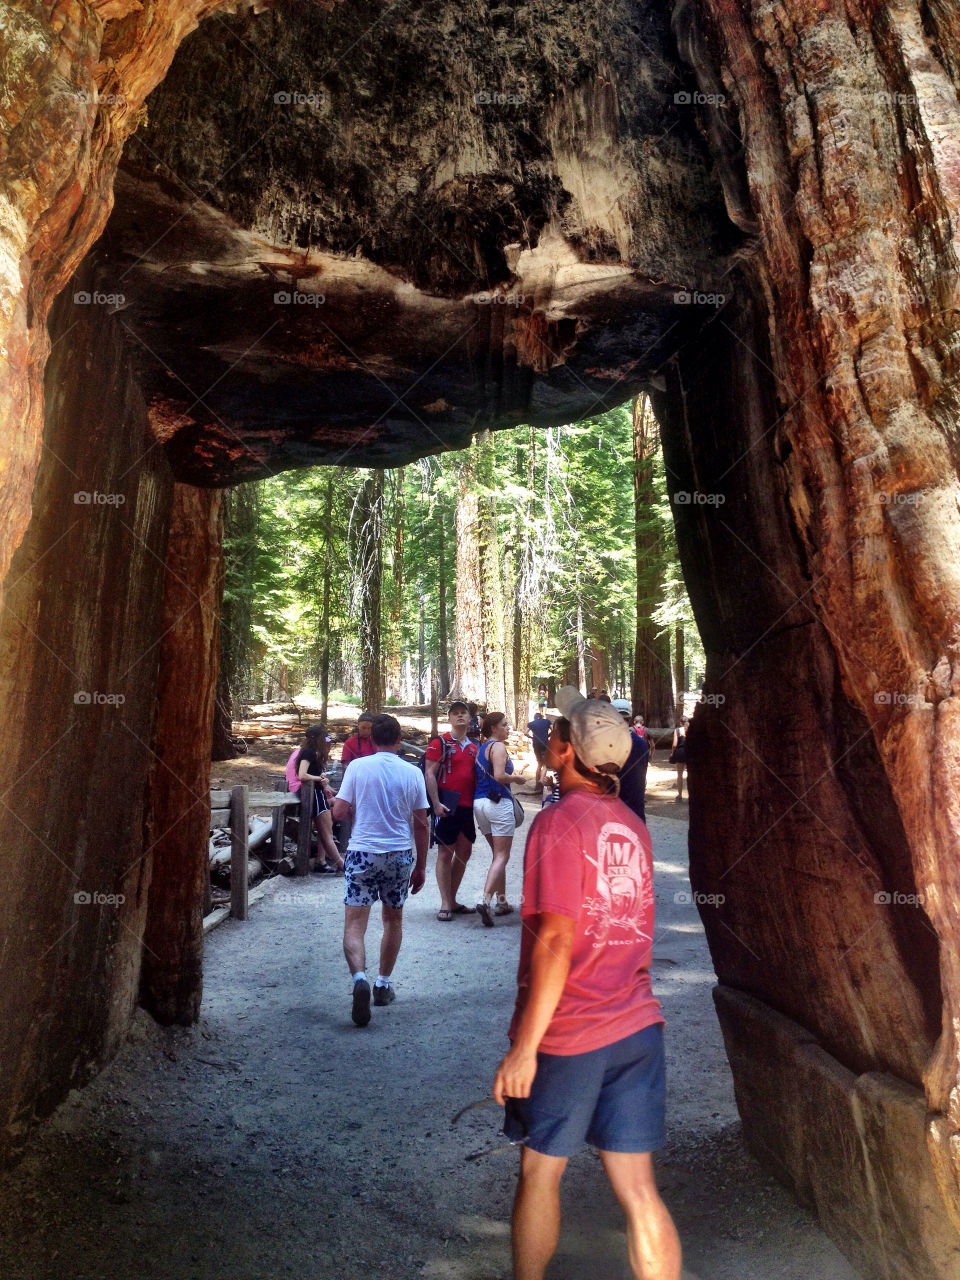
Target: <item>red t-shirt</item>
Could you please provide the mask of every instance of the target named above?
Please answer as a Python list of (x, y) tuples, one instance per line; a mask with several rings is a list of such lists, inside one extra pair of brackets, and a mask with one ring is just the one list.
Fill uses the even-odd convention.
[(341, 753), (341, 762), (344, 768), (354, 759), (373, 755), (377, 751), (371, 737), (361, 739), (356, 733), (345, 741)]
[[(446, 732), (442, 736), (446, 741), (455, 743), (454, 751), (449, 758), (449, 767), (446, 773), (438, 772), (438, 787), (460, 792), (458, 807), (469, 807), (473, 805), (476, 780), (475, 762), (478, 755), (478, 746), (468, 739), (461, 746), (450, 732)], [(431, 761), (441, 761), (442, 751), (439, 738), (433, 738), (426, 751), (426, 760)]]
[[(649, 979), (654, 921), (654, 899), (651, 840), (644, 824), (618, 799), (575, 789), (539, 813), (531, 826), (525, 850), (522, 917), (551, 912), (577, 921), (570, 970), (559, 1002), (539, 1049), (546, 1053), (569, 1056), (602, 1048), (664, 1019)], [(534, 929), (522, 929), (517, 1002), (509, 1034), (514, 1039), (527, 998)]]

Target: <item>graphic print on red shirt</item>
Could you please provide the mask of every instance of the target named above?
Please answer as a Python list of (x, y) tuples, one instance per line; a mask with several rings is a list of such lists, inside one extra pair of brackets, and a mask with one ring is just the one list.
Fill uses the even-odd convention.
[[(645, 825), (619, 800), (576, 789), (539, 813), (530, 830), (524, 858), (523, 918), (550, 911), (576, 920), (570, 971), (553, 1017), (539, 1048), (547, 1054), (569, 1055), (590, 1052), (664, 1020), (650, 983), (654, 911), (651, 843)], [(527, 997), (534, 932), (529, 926), (523, 930), (518, 975), (518, 997), (509, 1036), (514, 1039)]]
[[(458, 807), (469, 807), (473, 805), (476, 780), (475, 762), (478, 754), (477, 745), (468, 739), (461, 746), (450, 732), (446, 732), (442, 736), (445, 741), (454, 743), (454, 751), (448, 754), (449, 767), (446, 773), (438, 772), (438, 786), (448, 790), (460, 792)], [(429, 744), (426, 753), (426, 759), (430, 761), (441, 761), (442, 751), (439, 738), (433, 738)]]

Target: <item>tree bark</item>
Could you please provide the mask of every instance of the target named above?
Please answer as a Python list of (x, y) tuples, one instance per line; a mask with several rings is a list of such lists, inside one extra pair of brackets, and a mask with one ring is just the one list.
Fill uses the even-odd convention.
[(446, 550), (450, 532), (447, 522), (447, 516), (441, 495), (437, 495), (434, 511), (434, 518), (437, 532), (435, 554), (438, 578), (437, 627), (439, 680), (438, 697), (446, 697), (450, 688), (449, 650), (447, 607), (447, 589), (449, 558)]
[(141, 1001), (160, 1023), (189, 1025), (197, 1020), (201, 1003), (203, 944), (202, 905), (208, 870), (208, 850), (210, 763), (208, 750), (219, 663), (220, 600), (223, 584), (221, 493), (179, 484), (175, 486), (167, 553), (164, 595), (164, 632), (161, 646), (155, 750), (159, 763), (153, 778), (153, 828), (152, 864), (141, 972)]
[(330, 637), (330, 611), (332, 568), (333, 538), (332, 515), (333, 511), (334, 473), (332, 468), (328, 475), (324, 507), (324, 558), (320, 628), (321, 649), (320, 660), (321, 723), (326, 724), (328, 712), (331, 646)]
[(479, 506), (476, 485), (476, 451), (472, 448), (464, 456), (458, 479), (458, 498), (456, 516), (456, 538), (457, 554), (455, 620), (456, 676), (448, 696), (482, 704), (487, 700), (483, 639), (482, 586), (479, 546)]
[(478, 511), (478, 557), (481, 588), (481, 631), (483, 651), (485, 701), (489, 710), (505, 710), (507, 703), (504, 657), (505, 653), (503, 589), (496, 523), (495, 473), (495, 451), (491, 432), (483, 431), (476, 437), (474, 448), (477, 453)]
[(382, 553), (384, 486), (384, 470), (376, 468), (365, 481), (357, 501), (358, 548), (356, 573), (360, 595), (361, 698), (364, 709), (377, 713), (383, 704), (383, 676), (381, 639)]
[(632, 702), (651, 725), (666, 726), (675, 723), (669, 638), (653, 620), (652, 616), (663, 595), (663, 553), (658, 530), (650, 526), (649, 509), (656, 500), (654, 481), (654, 460), (659, 444), (658, 427), (648, 397), (642, 396), (633, 401), (633, 436), (636, 564), (637, 586), (635, 653), (632, 695)]

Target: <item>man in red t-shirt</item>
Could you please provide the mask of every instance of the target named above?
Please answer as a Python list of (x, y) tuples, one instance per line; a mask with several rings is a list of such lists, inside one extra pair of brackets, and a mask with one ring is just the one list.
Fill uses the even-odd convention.
[[(478, 746), (467, 737), (471, 716), (467, 703), (455, 700), (448, 709), (450, 731), (431, 741), (426, 752), (425, 779), (435, 821), (435, 833), (438, 846), (436, 875), (442, 903), (436, 919), (447, 922), (457, 915), (473, 913), (476, 909), (457, 902), (456, 898), (476, 837), (473, 810)], [(442, 800), (441, 791), (446, 795), (447, 804)]]
[(511, 1140), (524, 1143), (513, 1217), (513, 1251), (515, 1280), (541, 1280), (558, 1243), (560, 1224), (559, 1185), (567, 1160), (587, 1142), (596, 1147), (626, 1217), (629, 1261), (636, 1280), (681, 1280), (681, 1252), (676, 1230), (656, 1188), (651, 1153), (663, 1144), (664, 1103), (663, 1018), (649, 980), (654, 918), (651, 843), (645, 826), (618, 798), (614, 776), (630, 755), (630, 731), (612, 706), (566, 686), (555, 699), (562, 718), (555, 722), (547, 746), (547, 765), (558, 772), (561, 799), (538, 814), (529, 833), (525, 854), (522, 937), (516, 1008), (510, 1030), (512, 1045), (495, 1074), (494, 1098), (507, 1107), (504, 1131)]
[(374, 716), (368, 712), (363, 712), (358, 718), (356, 734), (350, 736), (344, 743), (341, 755), (341, 761), (344, 771), (352, 760), (374, 755), (376, 751), (376, 747), (371, 737), (371, 733)]

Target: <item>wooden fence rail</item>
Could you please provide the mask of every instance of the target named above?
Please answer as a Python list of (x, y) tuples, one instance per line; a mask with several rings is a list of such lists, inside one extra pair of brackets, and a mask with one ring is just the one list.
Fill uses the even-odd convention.
[(230, 881), (231, 893), (230, 917), (242, 920), (248, 919), (248, 860), (251, 849), (268, 837), (266, 831), (250, 836), (248, 816), (250, 809), (269, 807), (272, 812), (269, 836), (274, 859), (279, 862), (283, 855), (284, 822), (289, 810), (297, 808), (299, 824), (295, 874), (302, 877), (308, 875), (314, 798), (314, 783), (308, 780), (302, 784), (300, 793), (278, 792), (251, 792), (245, 784), (228, 790), (210, 790), (211, 827), (229, 828), (231, 835)]

